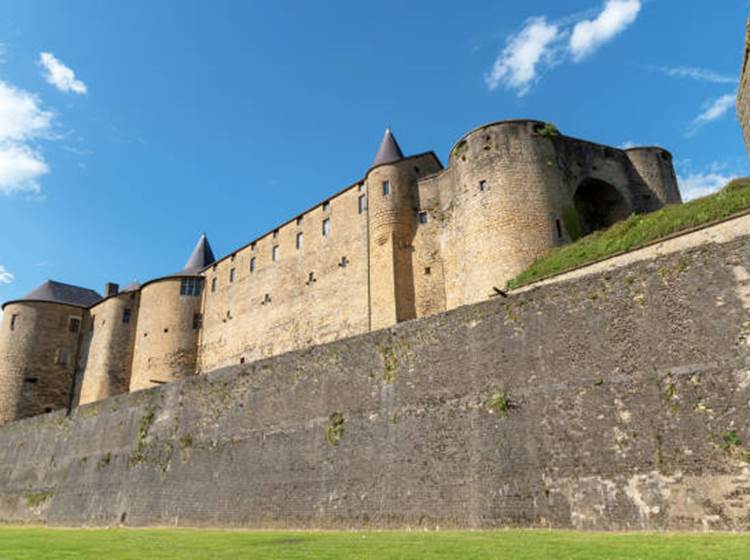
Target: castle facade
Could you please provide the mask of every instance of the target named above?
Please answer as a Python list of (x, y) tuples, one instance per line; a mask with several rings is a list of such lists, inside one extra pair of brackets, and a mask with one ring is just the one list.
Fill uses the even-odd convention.
[(544, 253), (635, 213), (644, 213), (681, 201), (669, 152), (657, 147), (618, 149), (563, 136), (553, 126), (535, 120), (495, 122), (470, 131), (453, 146), (446, 168), (432, 151), (406, 157), (388, 129), (372, 166), (360, 180), (248, 244), (217, 260), (204, 234), (181, 272), (122, 288), (108, 283), (103, 297), (91, 290), (50, 281), (18, 300), (6, 302), (0, 332), (0, 423), (99, 400), (224, 367), (371, 331), (487, 299)]

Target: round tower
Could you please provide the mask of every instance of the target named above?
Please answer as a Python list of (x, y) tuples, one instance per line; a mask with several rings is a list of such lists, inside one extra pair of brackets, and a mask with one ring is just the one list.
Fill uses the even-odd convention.
[(413, 275), (411, 260), (411, 244), (414, 233), (414, 189), (418, 171), (406, 160), (391, 130), (387, 129), (373, 164), (366, 176), (369, 219), (370, 295), (371, 329), (383, 328), (416, 316)]
[(140, 390), (190, 376), (195, 375), (199, 331), (202, 323), (202, 300), (204, 279), (199, 273), (216, 260), (204, 233), (200, 239), (183, 270), (174, 275), (146, 282), (141, 288), (139, 311), (134, 346), (130, 390)]
[(672, 155), (665, 149), (658, 147), (639, 147), (626, 150), (627, 155), (635, 170), (654, 196), (653, 203), (645, 211), (654, 210), (668, 204), (676, 204), (682, 202), (672, 161)]
[(101, 298), (97, 292), (57, 282), (49, 281), (19, 300), (8, 302), (3, 306), (3, 319), (0, 328), (0, 412), (0, 424), (67, 407), (71, 402), (76, 365), (80, 344), (81, 332), (87, 316), (87, 308)]
[(522, 271), (541, 255), (565, 240), (561, 217), (564, 209), (569, 203), (564, 179), (557, 161), (557, 131), (552, 131), (541, 122), (524, 120), (492, 123), (471, 131), (457, 142), (451, 150), (449, 167), (454, 171), (453, 218), (447, 229), (444, 243), (446, 276), (446, 304), (448, 309), (484, 300), (495, 292), (492, 288), (502, 288), (508, 280)]
[(79, 401), (80, 405), (104, 399), (116, 395), (128, 392), (129, 386), (140, 297), (140, 285), (136, 283), (125, 288), (120, 292), (114, 293), (90, 309), (91, 321), (91, 338), (86, 357)]

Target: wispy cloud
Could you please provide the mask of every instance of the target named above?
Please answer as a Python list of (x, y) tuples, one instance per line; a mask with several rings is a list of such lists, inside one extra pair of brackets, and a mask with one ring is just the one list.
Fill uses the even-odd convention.
[(13, 282), (15, 278), (14, 275), (7, 271), (4, 266), (0, 265), (0, 284), (9, 284)]
[(684, 201), (690, 200), (711, 194), (719, 190), (729, 182), (735, 176), (713, 172), (698, 172), (689, 174), (684, 176), (678, 175), (678, 184)]
[(43, 109), (37, 97), (26, 91), (15, 87), (0, 80), (0, 194), (12, 194), (22, 192), (38, 194), (40, 190), (38, 179), (49, 171), (42, 155), (32, 144), (34, 140), (52, 137), (53, 113)]
[(608, 0), (600, 14), (595, 19), (581, 21), (574, 26), (569, 43), (571, 54), (574, 61), (579, 62), (592, 54), (601, 46), (621, 33), (636, 20), (641, 8), (641, 0)]
[(575, 13), (553, 22), (542, 16), (531, 18), (525, 21), (521, 30), (507, 37), (505, 47), (497, 57), (491, 69), (485, 76), (485, 82), (489, 90), (494, 90), (501, 86), (508, 90), (515, 91), (519, 97), (526, 95), (539, 77), (543, 69), (560, 63), (567, 59), (579, 62), (592, 54), (600, 47), (622, 32), (635, 21), (641, 7), (641, 0), (607, 0), (600, 10)]
[(682, 66), (675, 67), (659, 66), (648, 66), (649, 69), (660, 72), (670, 77), (689, 79), (705, 82), (721, 84), (737, 83), (738, 80), (736, 76), (721, 74), (708, 69), (696, 67)]
[(550, 61), (553, 54), (552, 47), (559, 37), (559, 31), (556, 25), (547, 23), (546, 19), (542, 17), (529, 19), (519, 33), (510, 36), (507, 40), (505, 48), (497, 58), (491, 70), (485, 77), (485, 81), (489, 89), (493, 90), (502, 85), (507, 89), (515, 90), (519, 96), (526, 95), (538, 75), (538, 68), (541, 63)]
[(59, 60), (51, 53), (46, 52), (40, 53), (39, 62), (44, 69), (43, 76), (46, 81), (62, 92), (73, 92), (79, 94), (87, 94), (87, 87), (85, 83), (76, 78), (74, 71)]
[(636, 147), (637, 145), (636, 143), (631, 140), (626, 140), (626, 141), (622, 143), (619, 147), (624, 150)]
[(734, 106), (736, 98), (736, 93), (731, 93), (709, 101), (704, 104), (704, 110), (692, 122), (687, 132), (687, 136), (692, 137), (705, 125), (721, 118)]

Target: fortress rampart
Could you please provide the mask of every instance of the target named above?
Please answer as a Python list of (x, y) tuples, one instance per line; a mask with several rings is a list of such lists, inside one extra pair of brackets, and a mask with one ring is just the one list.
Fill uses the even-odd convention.
[[(20, 314), (21, 323), (30, 327), (23, 350), (0, 355), (1, 422), (123, 393), (147, 388), (220, 368), (249, 362), (367, 332), (485, 300), (548, 250), (636, 213), (648, 212), (680, 200), (670, 153), (660, 148), (639, 148), (625, 151), (564, 136), (551, 125), (531, 120), (492, 122), (469, 132), (453, 146), (445, 169), (433, 151), (406, 157), (388, 129), (373, 164), (363, 178), (300, 215), (217, 261), (203, 235), (183, 271), (101, 297), (89, 290), (51, 282), (61, 294), (70, 294), (81, 313), (81, 335), (71, 342), (71, 371), (55, 378), (54, 385), (76, 379), (75, 385), (51, 404), (25, 405), (17, 386), (24, 370), (45, 371), (53, 353), (66, 350), (69, 340)], [(12, 306), (43, 307), (61, 302), (53, 293), (39, 305), (32, 296), (6, 305), (6, 318)], [(0, 343), (11, 349), (22, 335), (3, 324)], [(49, 346), (37, 353), (36, 344)]]
[(53, 525), (269, 527), (551, 527), (608, 530), (750, 530), (750, 471), (745, 457), (750, 450), (749, 403), (750, 219), (745, 217), (724, 228), (735, 233), (726, 242), (701, 244), (598, 274), (553, 283), (377, 331), (251, 363), (237, 364), (196, 377), (82, 406), (67, 416), (64, 410), (0, 426), (0, 521), (11, 523), (41, 522)]

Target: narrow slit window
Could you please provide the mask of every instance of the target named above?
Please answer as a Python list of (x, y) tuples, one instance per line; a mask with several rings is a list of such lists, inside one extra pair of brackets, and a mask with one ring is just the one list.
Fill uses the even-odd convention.
[(330, 235), (331, 227), (330, 219), (328, 218), (327, 218), (323, 220), (322, 225), (322, 234), (324, 237), (328, 237)]
[(236, 274), (236, 270), (237, 269), (233, 268), (231, 270), (230, 268), (229, 281), (231, 283), (233, 283), (235, 279)]
[(428, 213), (424, 211), (418, 213), (418, 220), (420, 224), (427, 224), (428, 222)]
[(211, 289), (212, 293), (214, 293), (216, 292), (217, 284), (217, 278), (213, 278), (212, 281), (211, 285)]
[(360, 195), (358, 198), (358, 210), (359, 214), (362, 214), (367, 211), (367, 200), (366, 195)]
[(308, 277), (307, 284), (310, 285), (315, 282), (317, 281), (314, 272), (309, 272)]
[(561, 223), (560, 219), (556, 219), (555, 222), (558, 239), (562, 239), (563, 237), (563, 232)]
[(254, 257), (253, 256), (250, 260), (250, 266), (249, 264), (250, 270), (251, 274), (252, 273), (256, 271), (256, 258)]
[(390, 182), (387, 180), (382, 182), (382, 188), (383, 196), (389, 196), (390, 192)]
[(302, 232), (298, 232), (296, 236), (296, 249), (300, 251), (303, 247), (304, 240), (304, 236)]
[(272, 260), (274, 261), (278, 261), (280, 257), (280, 247), (279, 245), (275, 245), (272, 249)]
[(123, 317), (122, 322), (125, 323), (130, 323), (132, 311), (128, 308), (125, 308), (123, 312)]
[(15, 330), (18, 318), (18, 314), (13, 314), (11, 317), (10, 325), (10, 329), (11, 331)]

